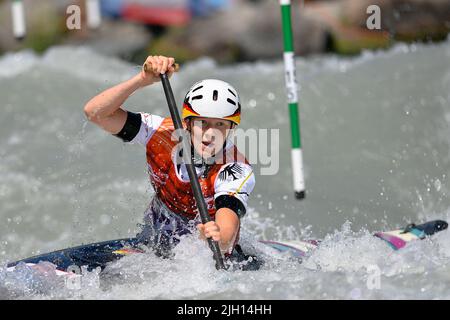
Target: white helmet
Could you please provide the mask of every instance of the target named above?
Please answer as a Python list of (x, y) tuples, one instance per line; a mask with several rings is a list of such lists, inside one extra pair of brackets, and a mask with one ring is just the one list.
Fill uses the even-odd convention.
[(240, 119), (241, 107), (239, 97), (237, 91), (228, 83), (220, 80), (212, 79), (205, 79), (194, 84), (187, 93), (184, 100), (182, 114), (182, 118), (185, 119), (191, 117), (199, 117), (218, 118), (231, 121), (237, 125), (240, 123)]

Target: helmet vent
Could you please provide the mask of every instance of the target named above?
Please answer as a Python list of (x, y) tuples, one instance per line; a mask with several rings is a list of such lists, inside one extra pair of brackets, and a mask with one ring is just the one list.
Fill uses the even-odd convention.
[(203, 95), (198, 95), (193, 97), (192, 96), (192, 100), (196, 100), (204, 98), (203, 97)]
[(203, 85), (200, 86), (192, 90), (192, 92), (194, 92), (204, 87), (203, 86)]
[(236, 94), (229, 89), (228, 90), (232, 95), (236, 97)]
[(217, 101), (218, 97), (218, 92), (219, 91), (215, 90), (213, 92), (213, 101)]
[(236, 106), (236, 102), (232, 100), (229, 98), (227, 98), (227, 102), (228, 102)]

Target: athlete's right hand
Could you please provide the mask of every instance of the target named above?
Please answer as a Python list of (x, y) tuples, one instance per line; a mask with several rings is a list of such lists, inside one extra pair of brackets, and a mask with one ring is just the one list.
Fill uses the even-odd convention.
[(160, 75), (166, 73), (167, 73), (169, 79), (175, 71), (174, 65), (176, 60), (172, 57), (158, 56), (148, 56), (145, 62), (144, 66), (147, 65), (147, 71), (145, 71), (143, 67), (141, 73), (142, 86), (147, 86), (155, 82), (160, 81)]

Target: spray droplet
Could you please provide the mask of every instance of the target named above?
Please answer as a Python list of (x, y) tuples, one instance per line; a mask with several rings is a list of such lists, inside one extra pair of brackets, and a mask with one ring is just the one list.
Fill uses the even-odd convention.
[(438, 190), (438, 193), (441, 189), (442, 185), (439, 179), (436, 179), (434, 182), (434, 186), (437, 192)]

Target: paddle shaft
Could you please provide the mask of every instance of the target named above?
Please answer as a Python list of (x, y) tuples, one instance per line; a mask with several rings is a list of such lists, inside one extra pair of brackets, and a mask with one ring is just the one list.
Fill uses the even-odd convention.
[[(187, 150), (191, 150), (190, 135), (186, 135), (182, 134), (180, 138), (183, 150), (183, 160), (186, 166), (188, 173), (191, 185), (203, 225), (211, 220), (201, 189), (200, 183), (199, 183), (195, 169), (190, 157), (190, 151), (186, 152)], [(162, 74), (160, 75), (166, 98), (174, 125), (176, 130), (183, 130), (181, 119), (178, 111), (169, 80), (167, 74)], [(217, 269), (226, 269), (223, 260), (218, 242), (214, 241), (210, 238), (207, 239), (209, 246), (213, 253)], [(183, 139), (184, 137), (188, 139)]]

